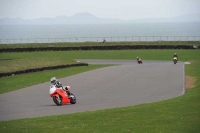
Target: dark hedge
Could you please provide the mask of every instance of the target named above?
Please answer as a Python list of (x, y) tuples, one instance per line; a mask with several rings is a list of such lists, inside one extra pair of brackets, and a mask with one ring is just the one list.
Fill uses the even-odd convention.
[(46, 47), (30, 48), (4, 48), (0, 49), (0, 52), (25, 52), (42, 51), (61, 51), (78, 50), (120, 50), (137, 49), (194, 49), (194, 47), (190, 45), (114, 45), (110, 46), (87, 46), (71, 47)]

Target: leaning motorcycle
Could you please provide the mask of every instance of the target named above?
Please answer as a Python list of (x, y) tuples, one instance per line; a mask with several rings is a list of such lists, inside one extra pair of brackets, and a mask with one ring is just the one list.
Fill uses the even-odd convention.
[[(50, 92), (50, 97), (52, 97), (54, 102), (55, 102), (56, 105), (61, 106), (63, 104), (70, 104), (68, 103), (75, 104), (76, 102), (76, 98), (74, 94), (70, 93), (71, 94), (69, 98), (68, 95), (66, 91), (61, 88), (57, 88), (55, 85), (51, 85), (50, 87), (49, 94)], [(70, 90), (70, 86), (66, 86), (68, 90)]]
[(138, 59), (137, 62), (138, 60), (138, 64), (142, 64), (142, 59)]
[(173, 60), (174, 64), (176, 64), (178, 59), (176, 58), (178, 57), (174, 57)]

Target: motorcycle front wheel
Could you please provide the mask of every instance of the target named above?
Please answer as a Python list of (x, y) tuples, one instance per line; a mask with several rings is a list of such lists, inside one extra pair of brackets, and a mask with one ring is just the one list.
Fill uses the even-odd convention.
[(174, 64), (178, 63), (176, 62), (178, 61), (174, 61)]
[(76, 99), (75, 95), (71, 93), (72, 98), (71, 96), (70, 98), (70, 102), (71, 104), (75, 104), (76, 103)]
[(62, 104), (62, 97), (58, 96), (60, 97), (53, 96), (53, 101), (54, 101), (56, 105), (61, 106)]

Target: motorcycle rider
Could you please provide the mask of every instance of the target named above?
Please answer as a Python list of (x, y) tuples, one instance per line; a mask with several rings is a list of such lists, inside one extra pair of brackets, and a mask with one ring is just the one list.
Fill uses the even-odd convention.
[(177, 62), (178, 60), (178, 55), (175, 53), (174, 52), (173, 58), (176, 57), (177, 57)]
[(141, 59), (137, 56), (136, 60), (137, 58), (137, 61)]
[(64, 88), (61, 83), (61, 82), (56, 79), (56, 77), (52, 77), (50, 80), (51, 84), (56, 86), (57, 88), (61, 88), (65, 91), (67, 92), (69, 99), (71, 97), (71, 93), (70, 92), (66, 86)]

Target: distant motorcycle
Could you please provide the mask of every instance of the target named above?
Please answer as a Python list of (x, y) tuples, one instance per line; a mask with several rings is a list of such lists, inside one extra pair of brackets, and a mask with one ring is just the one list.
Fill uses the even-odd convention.
[(176, 64), (178, 59), (176, 58), (178, 57), (174, 57), (173, 60), (174, 64)]
[[(56, 88), (56, 87), (55, 85), (51, 85), (50, 88), (49, 92), (51, 97), (52, 97), (54, 102), (55, 102), (56, 105), (61, 106), (63, 104), (69, 104), (67, 103), (75, 104), (76, 102), (76, 96), (75, 98), (74, 94), (71, 93), (70, 97), (68, 97), (68, 95), (66, 91), (61, 88)], [(70, 90), (70, 86), (66, 86), (68, 90)]]
[(138, 64), (142, 64), (142, 59), (139, 59), (137, 60)]

